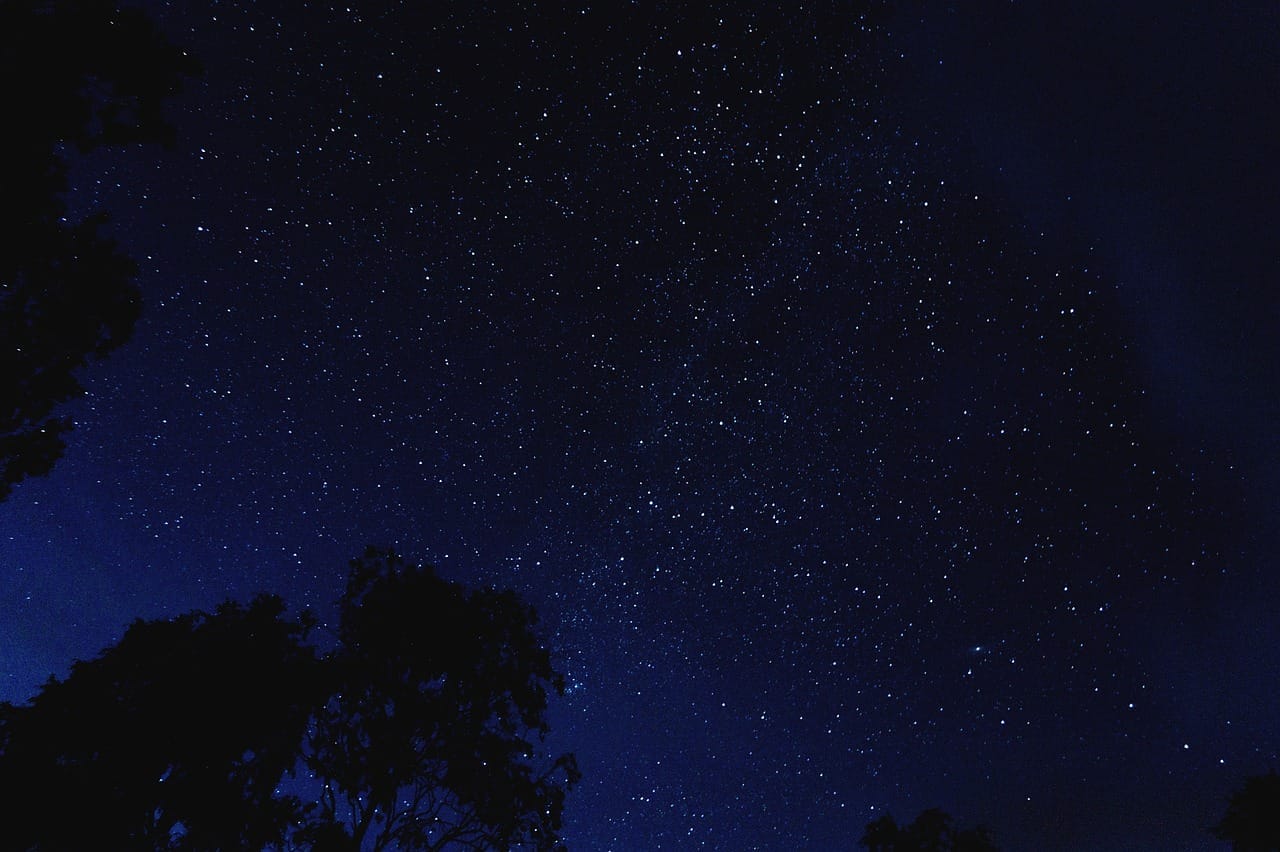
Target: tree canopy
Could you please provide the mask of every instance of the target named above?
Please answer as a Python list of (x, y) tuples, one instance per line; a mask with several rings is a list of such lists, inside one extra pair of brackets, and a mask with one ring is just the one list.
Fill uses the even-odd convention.
[(357, 849), (372, 835), (374, 849), (510, 848), (518, 845), (549, 850), (557, 845), (566, 786), (578, 778), (573, 756), (564, 755), (539, 768), (530, 762), (545, 734), (548, 690), (563, 692), (563, 683), (534, 632), (535, 613), (512, 592), (467, 589), (445, 581), (429, 570), (411, 568), (391, 552), (371, 551), (355, 563), (342, 603), (339, 650), (327, 658), (327, 701), (316, 716), (305, 760), (308, 770), (325, 783), (313, 824), (332, 837), (341, 826)]
[[(278, 780), (295, 765), (295, 752), (317, 693), (314, 683), (317, 659), (302, 643), (305, 627), (284, 617), (280, 599), (261, 596), (246, 607), (228, 603), (211, 613), (191, 613), (168, 621), (134, 622), (119, 643), (91, 661), (75, 663), (67, 680), (50, 680), (28, 706), (0, 705), (0, 784), (7, 792), (6, 840), (16, 849), (72, 849), (255, 848), (277, 838), (298, 809), (274, 793)], [(75, 819), (61, 815), (70, 808)]]
[(1212, 828), (1212, 832), (1218, 839), (1230, 842), (1235, 852), (1280, 852), (1280, 776), (1273, 770), (1268, 773), (1247, 778), (1242, 787), (1231, 796), (1227, 810), (1222, 819)]
[(956, 828), (952, 817), (940, 809), (934, 808), (923, 811), (909, 826), (900, 827), (889, 814), (869, 823), (859, 843), (871, 852), (997, 852), (989, 830), (984, 826), (967, 829)]
[(68, 215), (68, 154), (105, 146), (172, 141), (173, 133), (161, 114), (164, 99), (178, 91), (184, 79), (198, 71), (195, 63), (172, 44), (140, 12), (122, 10), (106, 0), (0, 0), (0, 78), (5, 81), (6, 131), (0, 135), (0, 192), (5, 202), (0, 227), (0, 500), (26, 477), (47, 474), (64, 450), (71, 419), (55, 414), (56, 407), (84, 393), (76, 374), (92, 359), (103, 357), (129, 339), (140, 308), (133, 261), (102, 231), (107, 216), (97, 211), (77, 221)]
[(51, 679), (27, 706), (0, 705), (0, 787), (8, 792), (6, 835), (12, 849), (37, 850), (89, 848), (190, 850), (289, 848), (335, 850), (558, 849), (565, 794), (579, 778), (573, 756), (543, 757), (548, 695), (563, 686), (536, 634), (536, 613), (510, 592), (467, 589), (385, 551), (372, 550), (352, 563), (351, 581), (341, 602), (336, 645), (322, 652), (308, 641), (314, 625), (309, 615), (291, 619), (274, 595), (160, 621), (136, 621), (117, 644), (90, 661), (76, 662), (65, 680)]

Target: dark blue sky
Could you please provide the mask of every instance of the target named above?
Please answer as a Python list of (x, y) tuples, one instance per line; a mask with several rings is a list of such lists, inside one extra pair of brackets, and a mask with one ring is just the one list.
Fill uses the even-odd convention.
[(1276, 650), (1277, 328), (1277, 12), (1264, 6), (985, 3), (892, 10), (835, 3), (767, 8), (613, 4), (566, 11), (512, 5), (379, 3), (326, 6), (212, 1), (144, 4), (206, 71), (172, 107), (178, 149), (101, 152), (78, 165), (73, 207), (111, 211), (115, 234), (139, 261), (146, 308), (133, 342), (90, 371), (70, 450), (51, 476), (22, 484), (0, 508), (0, 699), (17, 700), (119, 636), (126, 623), (270, 590), (323, 612), (339, 592), (347, 561), (369, 543), (392, 545), (456, 578), (513, 586), (538, 606), (571, 689), (555, 710), (557, 743), (577, 752), (585, 777), (567, 812), (567, 838), (575, 849), (845, 849), (886, 809), (903, 819), (938, 804), (968, 823), (987, 822), (1007, 849), (1202, 849), (1232, 787), (1277, 761)]

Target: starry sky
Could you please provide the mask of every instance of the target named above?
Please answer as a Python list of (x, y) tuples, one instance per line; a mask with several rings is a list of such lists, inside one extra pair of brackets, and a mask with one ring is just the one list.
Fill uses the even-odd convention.
[(1273, 4), (1164, 2), (797, 3), (309, 3), (150, 0), (140, 4), (205, 70), (170, 106), (178, 147), (99, 151), (76, 162), (71, 209), (110, 211), (113, 234), (138, 261), (145, 308), (132, 342), (87, 372), (68, 453), (50, 476), (21, 484), (0, 508), (0, 699), (25, 701), (46, 678), (117, 639), (133, 617), (163, 617), (270, 590), (325, 617), (365, 544), (389, 545), (455, 579), (513, 587), (536, 605), (569, 690), (553, 709), (554, 747), (575, 751), (586, 777), (569, 801), (566, 837), (572, 849), (851, 849), (868, 820), (942, 806), (966, 824), (989, 823), (1004, 849), (1203, 849), (1233, 787), (1276, 764), (1280, 738), (1280, 581), (1272, 569), (1280, 495), (1278, 280), (1280, 13)]

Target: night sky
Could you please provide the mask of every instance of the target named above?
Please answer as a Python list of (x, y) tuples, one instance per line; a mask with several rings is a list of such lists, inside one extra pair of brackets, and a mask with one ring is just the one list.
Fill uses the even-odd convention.
[(76, 162), (72, 209), (109, 211), (113, 234), (139, 263), (145, 311), (129, 344), (86, 372), (69, 451), (50, 476), (22, 483), (0, 507), (0, 700), (25, 701), (49, 675), (117, 640), (133, 617), (161, 617), (271, 590), (328, 618), (351, 559), (369, 544), (389, 545), (455, 579), (513, 587), (537, 607), (569, 691), (553, 708), (554, 748), (576, 751), (585, 779), (569, 799), (565, 834), (571, 849), (851, 849), (870, 819), (943, 806), (965, 825), (987, 822), (1005, 849), (1203, 849), (1233, 787), (1280, 762), (1280, 587), (1271, 556), (1280, 549), (1280, 289), (1280, 7), (1264, 3), (673, 4), (297, 3), (153, 0), (142, 5), (205, 69), (170, 106), (178, 147), (102, 150)]

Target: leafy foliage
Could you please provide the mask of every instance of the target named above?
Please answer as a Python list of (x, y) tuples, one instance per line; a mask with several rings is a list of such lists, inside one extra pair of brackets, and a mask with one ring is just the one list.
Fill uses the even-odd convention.
[(274, 793), (279, 779), (292, 765), (315, 695), (316, 656), (300, 643), (306, 626), (285, 619), (280, 599), (262, 596), (246, 607), (226, 603), (211, 614), (193, 613), (168, 621), (134, 622), (118, 644), (91, 661), (76, 663), (66, 681), (50, 680), (29, 706), (0, 705), (0, 788), (6, 789), (6, 842), (16, 849), (178, 849), (257, 848), (279, 839), (301, 811), (298, 801)]
[(164, 98), (178, 91), (184, 78), (197, 70), (195, 63), (166, 41), (141, 13), (122, 11), (106, 0), (0, 0), (0, 79), (5, 80), (6, 130), (0, 137), (0, 194), (4, 199), (0, 249), (0, 500), (23, 478), (47, 473), (64, 451), (70, 418), (53, 414), (56, 407), (84, 393), (75, 373), (91, 359), (103, 357), (127, 340), (140, 310), (134, 263), (100, 230), (107, 218), (100, 212), (72, 222), (63, 198), (68, 188), (66, 153), (73, 146), (83, 152), (102, 146), (171, 141), (173, 135), (161, 113)]
[(522, 844), (545, 850), (556, 847), (565, 792), (557, 778), (573, 783), (579, 778), (571, 755), (562, 757), (540, 772), (527, 761), (537, 752), (533, 740), (546, 734), (547, 689), (564, 690), (533, 630), (537, 616), (512, 593), (463, 589), (422, 568), (410, 568), (392, 553), (373, 550), (353, 563), (351, 579), (341, 603), (340, 649), (331, 657), (330, 699), (318, 715), (306, 765), (324, 784), (317, 825), (333, 837), (335, 824), (347, 826), (355, 849), (372, 836), (374, 849), (508, 848)]
[(0, 788), (7, 790), (6, 848), (48, 850), (89, 848), (191, 850), (283, 847), (323, 850), (558, 848), (565, 793), (580, 777), (571, 754), (538, 765), (549, 691), (562, 685), (534, 631), (536, 615), (512, 593), (466, 589), (386, 552), (372, 550), (352, 564), (336, 647), (323, 655), (307, 642), (311, 618), (289, 619), (279, 598), (267, 596), (165, 621), (135, 621), (118, 644), (92, 660), (75, 664), (66, 680), (51, 679), (28, 706), (0, 705)]

